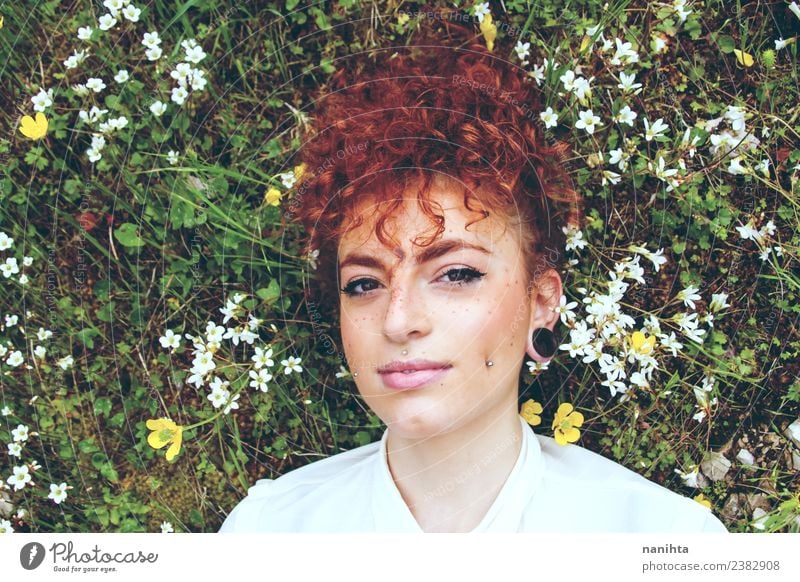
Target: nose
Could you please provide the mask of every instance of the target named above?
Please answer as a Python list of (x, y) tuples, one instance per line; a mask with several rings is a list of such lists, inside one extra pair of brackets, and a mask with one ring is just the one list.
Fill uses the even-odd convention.
[(423, 291), (418, 288), (416, 281), (410, 278), (399, 280), (399, 274), (396, 274), (386, 307), (383, 323), (383, 334), (392, 341), (398, 343), (406, 343), (410, 337), (426, 335), (430, 330), (430, 321), (423, 296)]

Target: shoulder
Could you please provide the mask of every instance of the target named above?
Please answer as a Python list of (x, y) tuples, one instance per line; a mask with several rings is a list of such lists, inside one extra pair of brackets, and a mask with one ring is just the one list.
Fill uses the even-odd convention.
[(369, 483), (371, 462), (379, 452), (380, 441), (378, 441), (313, 462), (293, 470), (275, 479), (261, 479), (249, 488), (246, 497), (241, 500), (228, 515), (219, 532), (250, 531), (298, 531), (318, 528), (325, 529), (325, 520), (335, 520), (343, 507), (350, 507), (359, 499), (365, 499), (363, 490)]
[(686, 532), (715, 531), (727, 531), (712, 512), (692, 499), (672, 491), (610, 459), (577, 445), (558, 445), (553, 438), (537, 434), (545, 464), (545, 473), (542, 481), (543, 497), (550, 499), (550, 505), (571, 505), (570, 512), (579, 517), (581, 525), (571, 524), (589, 531), (682, 531)]

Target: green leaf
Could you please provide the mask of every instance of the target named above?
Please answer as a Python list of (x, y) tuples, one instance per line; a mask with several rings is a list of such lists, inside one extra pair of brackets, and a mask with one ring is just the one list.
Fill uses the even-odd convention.
[(722, 52), (726, 54), (732, 53), (736, 47), (736, 43), (732, 37), (725, 35), (723, 35), (717, 38), (717, 44)]
[(276, 299), (280, 297), (280, 288), (276, 280), (272, 279), (269, 284), (267, 288), (261, 288), (256, 291), (256, 295), (267, 303), (269, 304), (273, 303)]
[(118, 242), (127, 247), (135, 248), (143, 246), (145, 244), (138, 234), (136, 225), (129, 223), (123, 223), (119, 228), (115, 230), (114, 235)]
[(94, 406), (95, 414), (101, 414), (107, 416), (109, 415), (111, 410), (112, 404), (110, 399), (105, 397), (101, 397), (94, 401)]

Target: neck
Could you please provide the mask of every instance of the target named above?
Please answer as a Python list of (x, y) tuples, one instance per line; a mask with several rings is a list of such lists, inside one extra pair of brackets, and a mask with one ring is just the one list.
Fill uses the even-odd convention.
[(408, 439), (390, 432), (387, 436), (387, 460), (396, 485), (411, 512), (424, 531), (469, 531), (479, 524), (503, 487), (519, 455), (523, 435), (515, 400), (511, 406), (506, 405), (500, 409), (486, 412), (473, 422), (451, 431), (420, 439)]

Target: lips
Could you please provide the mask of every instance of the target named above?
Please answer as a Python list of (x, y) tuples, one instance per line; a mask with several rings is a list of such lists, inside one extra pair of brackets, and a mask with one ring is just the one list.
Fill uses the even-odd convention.
[(379, 368), (378, 372), (382, 374), (387, 373), (402, 372), (409, 371), (411, 372), (436, 369), (440, 369), (450, 367), (449, 363), (422, 359), (412, 359), (414, 360), (400, 361), (393, 361), (386, 365)]
[(394, 362), (378, 370), (385, 386), (394, 390), (406, 390), (420, 388), (442, 379), (450, 370), (452, 366), (446, 363), (429, 361), (416, 360), (405, 362)]

